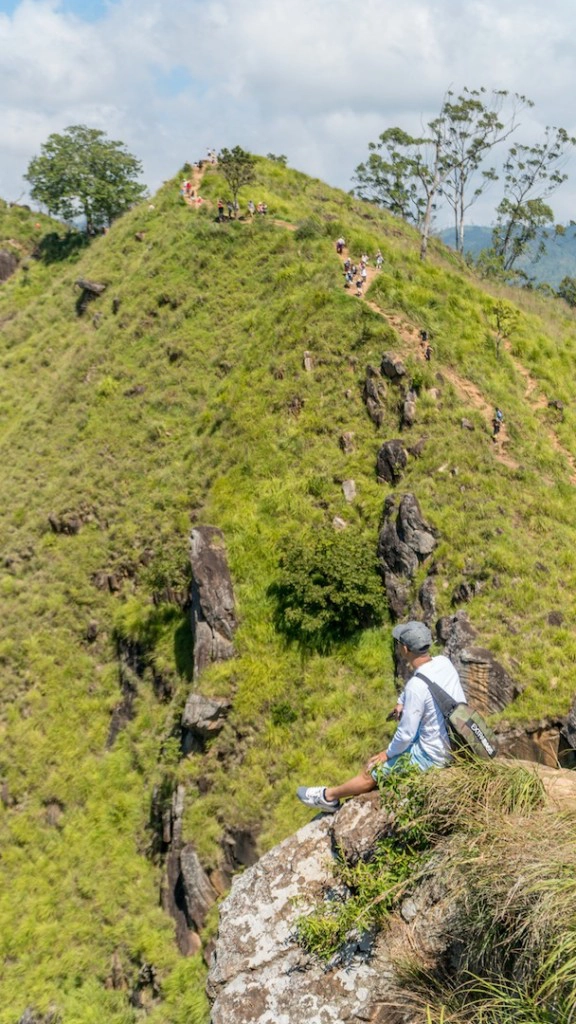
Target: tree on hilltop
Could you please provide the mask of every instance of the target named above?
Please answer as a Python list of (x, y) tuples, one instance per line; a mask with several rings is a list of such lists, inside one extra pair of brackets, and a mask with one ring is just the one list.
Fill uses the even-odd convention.
[(524, 96), (515, 96), (511, 115), (507, 123), (499, 120), (504, 101), (509, 94), (505, 91), (494, 91), (488, 103), (485, 98), (486, 89), (465, 90), (457, 98), (448, 90), (438, 116), (428, 123), (422, 137), (413, 137), (398, 127), (390, 128), (381, 135), (378, 142), (369, 144), (370, 155), (368, 161), (358, 166), (355, 173), (356, 194), (384, 206), (393, 213), (413, 222), (419, 227), (421, 238), (421, 258), (425, 260), (433, 214), (440, 199), (445, 198), (454, 210), (457, 247), (463, 249), (464, 212), (482, 193), (488, 182), (496, 177), (494, 168), (483, 172), (483, 181), (470, 197), (468, 184), (490, 150), (516, 129), (518, 108), (532, 105)]
[(231, 189), (234, 206), (235, 217), (239, 191), (242, 187), (253, 183), (256, 179), (255, 170), (256, 158), (239, 146), (235, 146), (232, 150), (222, 149), (218, 156), (218, 168), (222, 173)]
[(542, 141), (531, 145), (516, 145), (511, 147), (504, 165), (504, 196), (496, 209), (497, 219), (492, 238), (492, 247), (488, 254), (496, 258), (504, 272), (511, 271), (518, 260), (528, 252), (535, 241), (539, 239), (533, 261), (537, 260), (545, 251), (546, 228), (553, 223), (554, 215), (546, 200), (569, 177), (562, 168), (566, 165), (568, 149), (576, 144), (576, 138), (569, 136), (565, 129), (547, 126)]
[(128, 152), (122, 142), (108, 139), (105, 132), (82, 125), (69, 126), (62, 134), (52, 133), (41, 147), (41, 155), (32, 159), (24, 177), (31, 185), (31, 196), (46, 207), (50, 213), (69, 221), (81, 216), (85, 217), (87, 234), (92, 233), (99, 228), (110, 225), (112, 221), (145, 195), (147, 189), (136, 180), (142, 169), (140, 161)]

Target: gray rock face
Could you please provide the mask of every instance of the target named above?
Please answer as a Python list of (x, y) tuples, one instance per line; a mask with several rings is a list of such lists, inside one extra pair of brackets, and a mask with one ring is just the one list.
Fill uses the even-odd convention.
[(342, 489), (344, 497), (347, 502), (351, 503), (355, 500), (356, 496), (356, 485), (354, 479), (347, 479), (342, 482)]
[(411, 589), (410, 583), (414, 577), (420, 563), (428, 557), (437, 545), (437, 540), (431, 527), (424, 521), (417, 500), (413, 494), (405, 494), (398, 503), (396, 496), (389, 496), (384, 503), (383, 524), (380, 532), (378, 546), (378, 557), (380, 561), (390, 610), (396, 618), (403, 617), (408, 607)]
[(455, 665), (470, 703), (483, 713), (487, 714), (504, 709), (522, 692), (522, 686), (511, 677), (490, 651), (476, 645), (475, 641), (477, 633), (468, 620), (464, 612), (460, 611), (453, 616), (444, 617), (437, 625), (437, 635), (445, 644), (445, 653)]
[[(358, 842), (352, 832), (366, 826), (365, 843), (373, 830), (368, 822), (370, 808), (375, 812), (372, 802), (352, 801), (333, 819), (321, 815), (278, 846), (233, 882), (232, 890), (221, 906), (219, 933), (209, 975), (208, 992), (213, 1002), (210, 1024), (376, 1024), (410, 1024), (411, 1014), (402, 1004), (402, 993), (395, 979), (392, 949), (398, 952), (398, 943), (406, 940), (422, 950), (422, 937), (425, 933), (428, 954), (441, 945), (438, 900), (430, 912), (430, 903), (418, 905), (418, 920), (409, 926), (399, 917), (392, 920), (389, 929), (375, 937), (368, 933), (351, 942), (343, 960), (332, 964), (331, 969), (305, 953), (295, 942), (296, 920), (315, 906), (325, 893), (334, 893), (332, 830), (346, 845)], [(348, 821), (338, 823), (345, 810)]]
[(416, 394), (414, 390), (409, 390), (403, 403), (402, 410), (402, 420), (401, 422), (402, 428), (408, 428), (414, 425), (416, 417)]
[(383, 806), (379, 792), (374, 791), (345, 803), (340, 811), (333, 819), (332, 835), (335, 848), (340, 851), (347, 863), (354, 865), (360, 860), (367, 860), (372, 856), (376, 842), (389, 833), (393, 817)]
[(191, 589), (191, 612), (194, 641), (193, 664), (193, 675), (196, 680), (208, 664), (229, 659), (234, 656), (233, 636), (237, 625), (234, 596), (222, 532), (214, 527), (206, 526), (193, 529), (190, 538), (190, 556), (193, 578)]
[(384, 383), (378, 370), (368, 364), (366, 371), (366, 376), (363, 389), (363, 398), (369, 417), (377, 428), (381, 427), (384, 419), (384, 403), (386, 391)]
[(180, 856), (180, 865), (187, 916), (189, 920), (198, 931), (203, 927), (208, 912), (216, 900), (217, 895), (208, 878), (192, 845), (188, 844), (181, 849)]
[(385, 353), (382, 358), (381, 367), (380, 367), (382, 375), (388, 378), (393, 383), (398, 383), (406, 374), (406, 369), (400, 357), (392, 353)]
[(395, 486), (400, 480), (407, 463), (407, 455), (402, 443), (399, 439), (392, 439), (384, 443), (378, 452), (376, 469), (378, 479)]
[(433, 576), (428, 576), (421, 586), (418, 593), (418, 600), (424, 615), (424, 620), (429, 626), (436, 614), (436, 590)]
[(16, 271), (18, 264), (18, 259), (14, 254), (4, 250), (0, 250), (0, 283), (6, 280)]
[(230, 701), (225, 699), (209, 698), (193, 692), (187, 699), (182, 718), (182, 727), (200, 739), (206, 739), (220, 731), (222, 728), (231, 705)]

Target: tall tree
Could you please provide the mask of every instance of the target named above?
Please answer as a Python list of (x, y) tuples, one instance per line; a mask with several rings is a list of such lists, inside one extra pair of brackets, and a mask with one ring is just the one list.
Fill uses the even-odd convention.
[(486, 170), (484, 182), (470, 198), (468, 191), (470, 180), (492, 148), (515, 129), (518, 106), (531, 104), (525, 97), (516, 96), (512, 114), (507, 123), (499, 119), (502, 106), (508, 94), (504, 91), (494, 91), (489, 100), (485, 99), (486, 90), (465, 90), (456, 99), (451, 91), (446, 94), (438, 116), (428, 123), (423, 137), (412, 137), (398, 127), (389, 129), (380, 136), (379, 143), (369, 143), (371, 153), (367, 162), (359, 165), (355, 171), (356, 194), (384, 206), (396, 214), (417, 224), (421, 235), (421, 259), (426, 258), (433, 213), (440, 198), (446, 198), (454, 209), (459, 243), (463, 246), (464, 212), (482, 192), (487, 182), (495, 177), (494, 169)]
[(568, 177), (564, 170), (570, 147), (576, 145), (576, 138), (569, 136), (565, 129), (548, 126), (541, 142), (531, 145), (516, 145), (511, 147), (504, 165), (505, 188), (503, 197), (497, 208), (497, 218), (492, 239), (492, 253), (505, 272), (512, 270), (519, 259), (530, 250), (537, 238), (540, 238), (532, 259), (537, 259), (545, 250), (546, 227), (552, 223), (554, 218), (553, 212), (546, 200)]
[(136, 180), (141, 171), (141, 163), (127, 151), (123, 142), (108, 139), (105, 132), (82, 125), (76, 125), (67, 128), (62, 134), (51, 134), (41, 148), (41, 155), (32, 159), (24, 177), (32, 185), (31, 194), (34, 199), (45, 205), (49, 212), (70, 221), (82, 215), (85, 219), (87, 232), (91, 233), (98, 228), (107, 225), (146, 194), (146, 188)]
[[(516, 94), (512, 97), (512, 107), (506, 120), (501, 120), (504, 105), (509, 95), (506, 90), (493, 90), (489, 97), (484, 86), (478, 90), (469, 90), (465, 87), (461, 95), (455, 98), (450, 90), (447, 94), (440, 114), (446, 121), (446, 159), (452, 168), (447, 177), (442, 194), (454, 212), (455, 246), (460, 253), (464, 252), (464, 231), (465, 213), (483, 193), (488, 185), (498, 178), (495, 167), (481, 168), (487, 154), (498, 144), (510, 136), (516, 130), (520, 110), (534, 105), (527, 97)], [(470, 192), (470, 186), (472, 179), (480, 170), (480, 183)]]
[(218, 154), (218, 168), (224, 176), (231, 190), (233, 199), (235, 216), (238, 196), (241, 187), (255, 182), (255, 158), (239, 146), (235, 146), (231, 151), (225, 148)]

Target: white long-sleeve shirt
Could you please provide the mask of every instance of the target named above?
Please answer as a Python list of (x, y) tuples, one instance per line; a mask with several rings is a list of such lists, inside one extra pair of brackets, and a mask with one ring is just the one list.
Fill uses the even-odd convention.
[[(423, 750), (434, 763), (444, 766), (450, 759), (450, 742), (443, 715), (424, 681), (413, 676), (408, 680), (398, 702), (404, 705), (399, 725), (386, 751), (388, 758), (396, 756), (407, 750), (417, 738)], [(442, 655), (438, 655), (417, 669), (442, 688), (452, 697), (459, 702), (466, 702), (466, 698), (459, 679), (458, 673), (449, 659)]]

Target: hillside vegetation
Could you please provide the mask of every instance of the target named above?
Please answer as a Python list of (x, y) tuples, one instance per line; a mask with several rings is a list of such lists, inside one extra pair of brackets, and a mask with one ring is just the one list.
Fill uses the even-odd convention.
[[(483, 641), (526, 688), (506, 717), (519, 721), (568, 711), (573, 695), (576, 553), (573, 507), (576, 458), (576, 320), (564, 304), (534, 294), (488, 291), (449, 250), (434, 242), (429, 262), (421, 264), (413, 231), (381, 211), (277, 164), (260, 159), (254, 199), (268, 202), (269, 216), (217, 225), (213, 206), (194, 211), (179, 198), (177, 179), (124, 217), (74, 261), (20, 271), (0, 289), (1, 597), (0, 1024), (16, 1024), (27, 1005), (44, 1014), (56, 1006), (66, 1024), (132, 1024), (140, 1015), (130, 996), (139, 972), (152, 963), (162, 991), (151, 996), (150, 1024), (202, 1024), (206, 1019), (202, 961), (177, 954), (173, 924), (158, 906), (162, 869), (150, 823), (153, 788), (169, 795), (178, 782), (187, 786), (184, 831), (208, 869), (220, 866), (225, 830), (251, 833), (263, 851), (309, 817), (294, 798), (295, 786), (340, 777), (381, 746), (391, 727), (384, 720), (394, 696), (390, 628), (372, 628), (316, 654), (286, 642), (275, 626), (276, 604), (270, 588), (278, 579), (280, 555), (291, 541), (310, 546), (340, 515), (348, 533), (374, 551), (384, 499), (391, 489), (376, 482), (375, 458), (382, 441), (398, 436), (398, 397), (389, 388), (385, 421), (378, 431), (366, 414), (361, 392), (367, 363), (378, 366), (384, 351), (401, 353), (420, 388), (416, 425), (405, 433), (406, 444), (428, 435), (421, 457), (409, 461), (400, 490), (413, 491), (441, 540), (435, 553), (440, 614), (451, 611), (451, 596), (465, 569), (487, 584), (468, 609)], [(205, 672), (198, 689), (234, 701), (226, 726), (205, 753), (181, 757), (179, 717), (191, 685), (191, 640), (187, 609), (165, 597), (188, 586), (187, 538), (193, 524), (213, 524), (224, 531), (240, 619), (236, 659)], [(381, 248), (385, 266), (369, 290), (370, 305), (345, 291), (333, 240), (343, 231), (353, 256)], [(110, 717), (119, 700), (119, 654), (138, 650), (133, 717), (110, 743)], [(516, 325), (497, 356), (494, 331), (494, 302), (517, 306)], [(491, 443), (487, 410), (497, 405), (506, 412), (507, 451)], [(78, 315), (78, 277), (106, 284), (106, 291)], [(201, 193), (213, 203), (226, 186), (215, 167), (207, 169)], [(425, 365), (414, 338), (420, 328), (433, 332), (433, 362)], [(347, 504), (340, 484), (350, 477), (356, 481), (357, 499)], [(54, 532), (48, 517), (61, 524), (75, 519), (77, 532)], [(338, 439), (352, 430), (355, 450), (345, 455)], [(125, 980), (110, 988), (112, 962)], [(551, 610), (562, 611), (561, 626), (547, 624)], [(305, 350), (314, 356), (311, 373), (302, 366)], [(551, 398), (564, 402), (563, 414), (546, 406)], [(464, 416), (476, 426), (473, 432), (460, 428)]]

